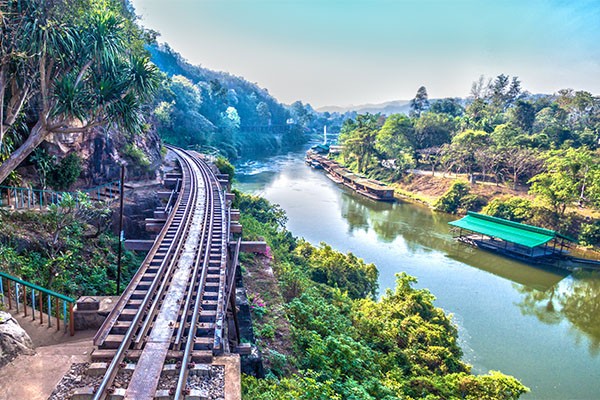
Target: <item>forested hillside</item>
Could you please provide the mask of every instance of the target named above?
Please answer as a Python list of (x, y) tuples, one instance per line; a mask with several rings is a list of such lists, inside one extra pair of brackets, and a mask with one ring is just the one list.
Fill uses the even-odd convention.
[(157, 98), (154, 113), (159, 134), (168, 142), (184, 147), (193, 146), (211, 146), (228, 156), (233, 158), (258, 152), (268, 153), (302, 143), (306, 140), (306, 134), (311, 132), (311, 122), (316, 118), (311, 107), (298, 101), (289, 107), (281, 104), (264, 89), (239, 77), (227, 73), (212, 71), (202, 67), (191, 65), (166, 44), (160, 45), (154, 43), (148, 47), (153, 61), (166, 75), (163, 81), (163, 87)]
[(517, 200), (509, 198), (495, 200), (485, 211), (501, 217), (523, 221), (530, 221), (580, 237), (581, 243), (598, 245), (600, 241), (600, 224), (593, 219), (600, 205), (600, 99), (588, 92), (563, 89), (552, 95), (532, 95), (522, 90), (519, 78), (501, 75), (486, 81), (483, 77), (473, 83), (470, 97), (466, 103), (458, 99), (446, 99), (429, 102), (426, 89), (421, 87), (412, 101), (410, 115), (394, 114), (387, 117), (377, 114), (364, 114), (345, 122), (339, 139), (344, 146), (342, 160), (357, 171), (393, 182), (409, 181), (415, 172), (442, 175), (450, 173), (464, 174), (465, 182), (457, 182), (451, 190), (436, 206), (440, 210), (450, 212), (472, 209), (479, 210), (486, 205), (486, 200), (469, 194), (469, 190), (476, 182), (513, 188), (523, 199)]

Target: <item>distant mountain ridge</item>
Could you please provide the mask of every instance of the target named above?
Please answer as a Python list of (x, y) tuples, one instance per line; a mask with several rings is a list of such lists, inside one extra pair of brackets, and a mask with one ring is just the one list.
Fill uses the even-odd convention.
[(369, 113), (373, 114), (380, 113), (387, 115), (398, 113), (408, 114), (410, 107), (410, 100), (394, 100), (389, 102), (370, 104), (342, 106), (326, 106), (315, 109), (319, 112), (344, 113), (350, 111), (355, 111), (358, 113)]

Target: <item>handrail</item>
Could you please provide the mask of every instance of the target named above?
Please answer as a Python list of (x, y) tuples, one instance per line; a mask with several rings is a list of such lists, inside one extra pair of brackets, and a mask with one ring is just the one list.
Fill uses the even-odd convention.
[[(47, 204), (53, 204), (59, 201), (61, 197), (67, 194), (75, 195), (79, 192), (86, 193), (92, 198), (100, 200), (101, 194), (101, 190), (112, 187), (115, 185), (121, 185), (120, 181), (112, 181), (95, 187), (82, 189), (77, 191), (58, 191), (28, 187), (21, 187), (0, 185), (0, 191), (6, 190), (8, 194), (6, 199), (10, 207), (11, 203), (11, 197), (14, 197), (15, 204), (16, 208), (29, 208), (37, 206), (42, 207), (45, 199)], [(111, 200), (118, 198), (117, 194), (110, 190), (108, 195)], [(2, 204), (2, 200), (0, 196), (0, 205)]]
[(67, 296), (58, 293), (29, 282), (23, 280), (13, 276), (0, 271), (0, 276), (8, 279), (25, 286), (30, 287), (30, 288), (58, 298), (65, 301), (72, 303), (76, 303), (76, 300)]
[[(43, 296), (46, 295), (47, 306), (46, 304), (48, 327), (52, 326), (53, 311), (52, 302), (53, 297), (57, 332), (60, 328), (61, 310), (59, 304), (59, 300), (63, 301), (62, 313), (65, 332), (68, 329), (72, 337), (75, 333), (74, 314), (74, 305), (76, 300), (72, 298), (34, 284), (0, 271), (0, 297), (2, 304), (8, 303), (8, 308), (12, 309), (13, 294), (11, 282), (14, 282), (14, 298), (17, 315), (19, 312), (19, 305), (23, 304), (23, 313), (26, 318), (28, 315), (28, 297), (27, 288), (31, 289), (30, 293), (31, 299), (30, 304), (32, 320), (36, 319), (36, 311), (39, 311), (39, 316), (40, 324), (43, 324), (44, 306)], [(6, 286), (7, 297), (5, 296), (4, 279), (7, 279)], [(40, 292), (36, 295), (36, 291)]]

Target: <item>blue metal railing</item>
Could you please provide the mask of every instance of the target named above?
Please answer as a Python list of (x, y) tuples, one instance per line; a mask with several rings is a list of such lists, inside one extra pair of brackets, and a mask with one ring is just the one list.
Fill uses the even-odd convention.
[[(46, 313), (49, 327), (52, 327), (52, 319), (56, 317), (56, 330), (60, 330), (61, 315), (63, 320), (64, 330), (69, 331), (71, 336), (74, 335), (74, 323), (73, 306), (76, 300), (29, 282), (20, 279), (0, 271), (0, 302), (9, 309), (13, 309), (13, 300), (16, 307), (16, 312), (19, 313), (21, 309), (26, 318), (28, 314), (28, 307), (30, 307), (32, 316), (32, 320), (36, 320), (36, 312), (39, 312), (40, 324), (43, 324), (44, 310), (44, 296), (46, 296)], [(30, 303), (28, 300), (28, 288), (30, 291)], [(60, 301), (62, 301), (62, 315), (61, 312)]]
[[(25, 187), (0, 186), (0, 206), (12, 206), (16, 209), (30, 208), (39, 207), (40, 209), (49, 205), (59, 203), (63, 197), (67, 194), (73, 195), (77, 200), (76, 192), (56, 191), (37, 189)], [(87, 193), (90, 199), (113, 201), (117, 199), (120, 192), (121, 181), (114, 181), (96, 187), (80, 190), (80, 192)]]

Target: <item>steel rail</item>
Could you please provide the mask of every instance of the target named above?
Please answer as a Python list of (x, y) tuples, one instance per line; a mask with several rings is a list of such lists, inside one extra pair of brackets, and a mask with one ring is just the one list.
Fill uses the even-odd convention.
[[(203, 297), (210, 258), (211, 247), (213, 236), (213, 222), (208, 225), (208, 233), (206, 237), (207, 242), (204, 247), (203, 265), (195, 300), (186, 342), (180, 370), (174, 395), (174, 399), (178, 400), (182, 398), (186, 387), (191, 359), (191, 354), (194, 346), (199, 315)], [(208, 168), (195, 157), (192, 158), (201, 169), (206, 188), (207, 186), (206, 198), (207, 210), (210, 209), (210, 220), (212, 222), (214, 214), (214, 189), (209, 176)], [(189, 291), (192, 292), (193, 288)]]
[[(143, 300), (136, 310), (128, 327), (95, 394), (94, 400), (104, 400), (129, 349), (138, 349), (145, 346), (125, 398), (140, 397), (153, 398), (161, 375), (156, 363), (163, 366), (172, 342), (177, 350), (189, 325), (174, 398), (179, 400), (183, 399), (187, 388), (189, 371), (196, 347), (212, 349), (211, 355), (222, 351), (225, 314), (227, 306), (221, 303), (227, 300), (229, 289), (227, 262), (227, 241), (229, 233), (229, 219), (223, 190), (214, 172), (198, 154), (168, 146), (178, 157), (183, 179), (178, 179), (169, 199), (170, 212), (163, 228), (140, 269), (94, 339), (96, 344), (104, 342), (120, 318), (120, 313), (135, 304), (140, 297), (132, 297), (135, 291), (146, 290)], [(203, 207), (198, 197), (201, 185), (206, 189)], [(180, 322), (175, 331), (170, 322), (168, 328), (164, 329), (166, 321), (174, 321), (176, 317)], [(194, 217), (197, 208), (203, 208), (204, 215)], [(174, 200), (174, 195), (181, 184), (180, 195)], [(206, 305), (209, 314), (201, 313)], [(160, 328), (153, 329), (160, 320)], [(116, 343), (113, 335), (110, 343)]]
[[(118, 373), (119, 367), (129, 347), (140, 322), (143, 316), (151, 317), (146, 314), (146, 309), (153, 299), (160, 300), (155, 294), (159, 282), (163, 286), (168, 283), (168, 275), (164, 274), (165, 265), (168, 265), (167, 272), (171, 272), (176, 256), (173, 252), (173, 245), (180, 243), (179, 239), (184, 231), (188, 226), (185, 217), (192, 211), (190, 198), (191, 199), (196, 190), (192, 177), (190, 176), (190, 188), (181, 220), (176, 229), (176, 234), (169, 245), (169, 249), (162, 260), (157, 276), (164, 279), (154, 279), (130, 325), (109, 366), (94, 396), (94, 400), (104, 400), (108, 394), (107, 390)], [(153, 255), (155, 255), (162, 243), (170, 228), (183, 199), (183, 194), (186, 190), (185, 180), (183, 179), (181, 190), (181, 194), (177, 199), (173, 208), (175, 211), (169, 214), (168, 220), (159, 236), (160, 240), (156, 241), (153, 247)], [(191, 175), (191, 172), (186, 171), (182, 166), (182, 173), (185, 179), (187, 174)], [(141, 282), (141, 275), (138, 282)], [(137, 287), (136, 283), (132, 288)]]

